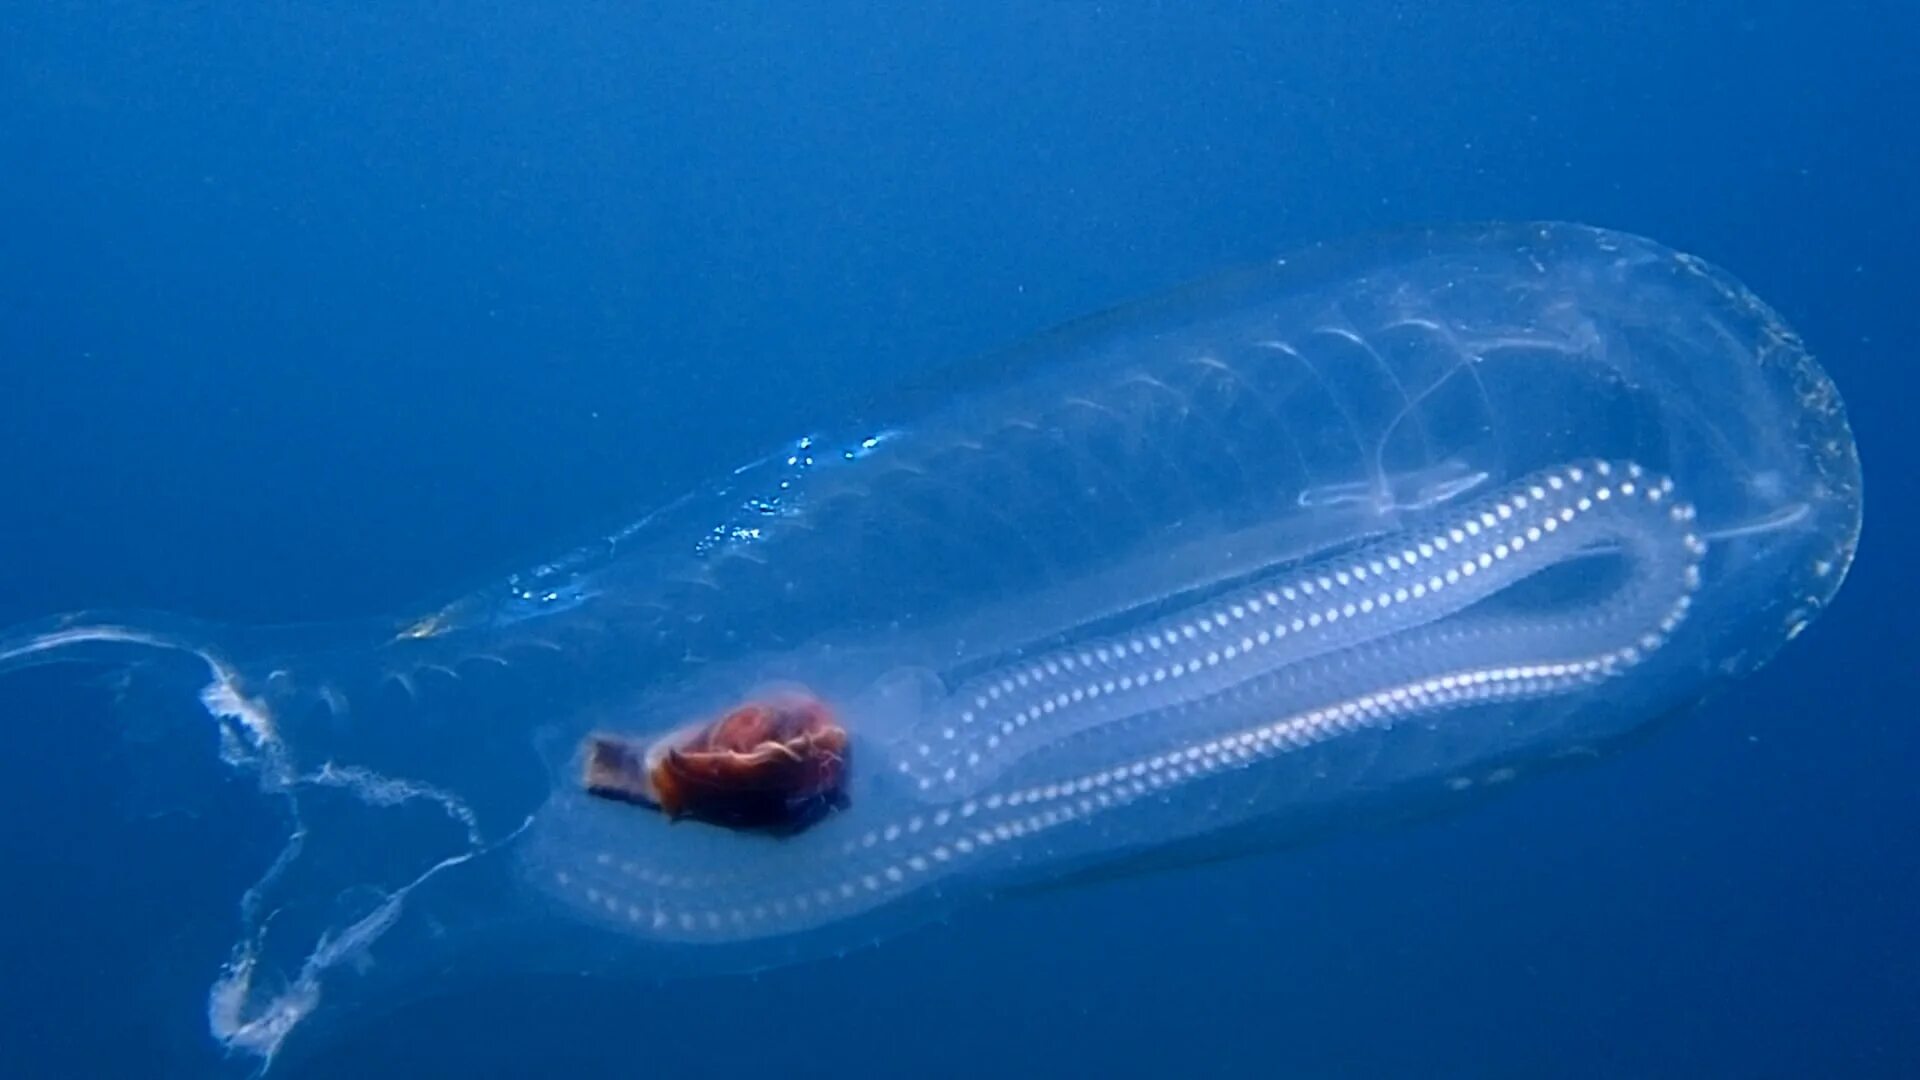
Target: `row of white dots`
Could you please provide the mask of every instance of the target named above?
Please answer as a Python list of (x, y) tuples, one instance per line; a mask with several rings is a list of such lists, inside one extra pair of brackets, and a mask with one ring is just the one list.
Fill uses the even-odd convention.
[[(1585, 682), (1618, 666), (1622, 658), (1614, 655), (1575, 663), (1523, 666), (1442, 676), (1368, 695), (1291, 718), (1071, 780), (968, 801), (946, 819), (952, 822), (995, 811), (1055, 803), (1017, 818), (980, 825), (901, 858), (887, 866), (827, 885), (754, 904), (707, 910), (672, 910), (656, 903), (645, 907), (622, 899), (613, 892), (592, 887), (585, 889), (587, 900), (635, 923), (686, 932), (719, 931), (823, 909), (888, 889), (928, 870), (1088, 815), (1125, 804), (1169, 786), (1280, 753), (1301, 748), (1344, 733), (1448, 705), (1549, 693)], [(864, 834), (857, 846), (869, 848), (921, 831), (913, 827), (892, 826)], [(628, 862), (623, 868), (653, 884), (659, 878)]]
[[(870, 895), (966, 855), (1134, 799), (1164, 786), (1317, 742), (1346, 731), (1461, 702), (1543, 695), (1604, 679), (1640, 662), (1670, 636), (1684, 618), (1692, 598), (1683, 593), (1656, 626), (1630, 644), (1598, 657), (1567, 663), (1524, 665), (1446, 675), (1366, 695), (1288, 719), (1069, 780), (985, 796), (868, 832), (845, 848), (873, 848), (975, 819), (976, 815), (1039, 805), (1048, 808), (1011, 821), (959, 826), (961, 833), (911, 853), (886, 867), (827, 886), (762, 903), (701, 911), (625, 905), (629, 920), (691, 932), (723, 930)], [(1586, 506), (1637, 493), (1656, 504), (1671, 495), (1671, 481), (1640, 485), (1629, 479), (1612, 488), (1596, 487)], [(1689, 528), (1682, 540), (1695, 561), (1686, 566), (1685, 588), (1690, 593), (1699, 583), (1698, 559), (1707, 546)], [(622, 902), (613, 894), (588, 889), (588, 899), (619, 915)], [(673, 879), (628, 862), (623, 868), (650, 882), (664, 884)], [(1550, 532), (1580, 507), (1578, 503), (1534, 527)], [(1682, 526), (1694, 519), (1692, 507), (1675, 504), (1669, 518)], [(1593, 472), (1609, 476), (1612, 467), (1600, 462)], [(1581, 470), (1568, 469), (1566, 479), (1579, 483)], [(1119, 678), (1094, 685), (1119, 689)], [(1526, 494), (1543, 499), (1543, 488), (1534, 487)], [(1556, 487), (1557, 476), (1544, 479), (1546, 487)], [(1629, 476), (1639, 478), (1639, 467), (1629, 467)], [(1538, 542), (1531, 529), (1526, 541)], [(1462, 563), (1459, 573), (1473, 573)]]
[[(1188, 659), (1155, 665), (1151, 670), (1094, 680), (1053, 692), (994, 717), (987, 713), (994, 703), (1029, 687), (1037, 689), (1057, 675), (1117, 659), (1162, 651), (1178, 640), (1192, 641), (1299, 598), (1359, 583), (1432, 560), (1469, 537), (1495, 527), (1558, 492), (1586, 482), (1588, 470), (1576, 465), (1541, 478), (1429, 540), (1361, 558), (1348, 566), (1232, 600), (1214, 613), (1122, 642), (1049, 657), (989, 683), (959, 715), (959, 726), (945, 725), (939, 730), (940, 742), (955, 742), (962, 731), (985, 719), (990, 725), (983, 747), (968, 746), (963, 761), (940, 750), (937, 742), (917, 745), (918, 757), (940, 759), (924, 770), (908, 759), (899, 763), (900, 772), (918, 776), (918, 788), (930, 791), (937, 781), (955, 782), (962, 766), (971, 769), (1018, 731), (1072, 706), (1179, 679), (1249, 655), (1284, 638), (1435, 595), (1520, 552), (1613, 497), (1613, 488), (1601, 483), (1592, 493), (1495, 543), (1491, 548), (1416, 582), (1280, 620)], [(1617, 487), (1622, 496), (1642, 493), (1654, 503), (1671, 493), (1671, 480), (1641, 485), (1644, 470), (1635, 463), (1620, 467), (1601, 460), (1590, 467), (1600, 479), (1625, 472)], [(1675, 520), (1690, 520), (1691, 508), (1675, 506)]]
[[(813, 902), (823, 907), (878, 891), (957, 858), (1132, 800), (1164, 786), (1323, 741), (1343, 733), (1455, 704), (1542, 695), (1593, 682), (1636, 662), (1660, 643), (1659, 635), (1648, 633), (1635, 645), (1583, 661), (1517, 666), (1449, 674), (1369, 694), (1291, 718), (1077, 778), (966, 801), (958, 810), (910, 818), (907, 824), (867, 832), (856, 845), (868, 849), (919, 833), (930, 822), (938, 827), (982, 813), (1056, 802), (1061, 804), (1023, 818), (986, 825), (911, 854), (885, 868), (784, 899), (721, 910), (677, 912), (627, 905), (629, 919), (649, 921), (656, 929), (676, 924), (683, 930), (712, 929), (806, 912)], [(589, 889), (589, 900), (604, 900), (609, 910), (619, 913), (618, 898)], [(1668, 630), (1684, 615), (1685, 605), (1678, 604), (1661, 625)], [(642, 869), (627, 863), (630, 873)]]

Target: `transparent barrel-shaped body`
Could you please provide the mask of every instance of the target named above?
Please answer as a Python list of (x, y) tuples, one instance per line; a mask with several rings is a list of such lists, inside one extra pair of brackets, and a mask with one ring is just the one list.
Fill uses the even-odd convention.
[[(1835, 387), (1771, 309), (1719, 269), (1633, 236), (1562, 223), (1455, 227), (1317, 248), (1065, 327), (1013, 350), (911, 384), (719, 478), (607, 539), (377, 634), (232, 636), (170, 620), (76, 618), (17, 632), (5, 650), (22, 661), (104, 642), (177, 646), (205, 660), (228, 755), (298, 811), (309, 849), (333, 832), (341, 849), (303, 876), (298, 845), (259, 887), (299, 911), (299, 892), (381, 884), (380, 901), (267, 921), (243, 906), (246, 935), (215, 988), (212, 1028), (227, 1043), (267, 1054), (322, 1001), (334, 968), (382, 940), (384, 953), (458, 953), (470, 939), (486, 964), (594, 954), (634, 968), (755, 966), (871, 938), (995, 891), (1287, 842), (1371, 810), (1432, 804), (1550, 762), (1582, 757), (1756, 669), (1812, 620), (1845, 577), (1860, 525), (1859, 463)], [(776, 694), (824, 702), (850, 735), (847, 802), (803, 830), (775, 835), (680, 821), (583, 790), (579, 747), (591, 732), (664, 733)], [(405, 811), (442, 823), (399, 831), (380, 856), (349, 857), (362, 822)], [(269, 990), (251, 974), (270, 959), (299, 977)]]

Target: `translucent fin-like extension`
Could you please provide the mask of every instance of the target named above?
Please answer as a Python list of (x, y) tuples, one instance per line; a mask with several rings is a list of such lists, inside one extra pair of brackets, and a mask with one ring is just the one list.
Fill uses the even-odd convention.
[[(297, 747), (309, 740), (297, 725), (346, 707), (343, 693), (325, 681), (298, 695), (285, 687), (285, 675), (265, 662), (243, 663), (212, 642), (221, 638), (243, 642), (247, 635), (152, 613), (87, 613), (15, 628), (0, 644), (0, 673), (48, 663), (119, 666), (153, 650), (180, 656), (187, 679), (197, 670), (204, 678), (196, 696), (217, 736), (219, 758), (228, 768), (251, 779), (262, 798), (284, 823), (284, 843), (239, 900), (232, 918), (234, 938), (229, 955), (211, 976), (206, 1001), (207, 1032), (223, 1047), (264, 1073), (287, 1038), (323, 1002), (325, 984), (339, 968), (364, 964), (371, 949), (399, 918), (411, 893), (436, 876), (472, 859), (513, 835), (488, 838), (471, 806), (449, 789), (351, 764), (308, 757)], [(365, 862), (368, 875), (353, 882), (363, 891), (353, 908), (311, 904), (310, 845), (315, 824), (308, 806), (322, 802), (329, 820), (343, 813), (339, 805), (356, 804), (385, 820), (387, 810), (412, 810), (406, 817), (442, 821), (432, 843), (411, 855), (387, 852)], [(310, 646), (327, 640), (348, 641), (366, 628), (260, 634), (282, 650), (297, 639)], [(338, 863), (329, 869), (344, 884), (359, 873)], [(338, 859), (343, 836), (328, 835), (329, 857)], [(338, 644), (317, 648), (313, 656), (341, 651)], [(357, 652), (364, 660), (372, 644), (362, 639)], [(296, 701), (302, 707), (289, 715), (284, 706)], [(324, 822), (329, 835), (340, 821)]]

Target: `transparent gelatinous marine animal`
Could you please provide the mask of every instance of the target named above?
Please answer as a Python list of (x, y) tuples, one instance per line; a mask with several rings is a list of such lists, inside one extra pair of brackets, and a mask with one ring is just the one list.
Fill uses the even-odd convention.
[(5, 664), (169, 649), (194, 670), (224, 758), (290, 821), (288, 846), (240, 901), (233, 952), (210, 976), (207, 1022), (216, 1041), (266, 1061), (317, 1011), (379, 991), (381, 964), (433, 953), (435, 970), (589, 955), (636, 970), (752, 968), (868, 940), (998, 890), (1283, 843), (1313, 824), (1450, 796), (1534, 765), (1585, 754), (1756, 669), (1815, 618), (1846, 576), (1861, 520), (1860, 466), (1836, 389), (1774, 312), (1726, 273), (1644, 239), (1565, 223), (1459, 226), (1315, 248), (1067, 326), (998, 356), (925, 378), (718, 478), (612, 536), (425, 614), (364, 627), (246, 632), (145, 615), (78, 614), (12, 630), (0, 642)]

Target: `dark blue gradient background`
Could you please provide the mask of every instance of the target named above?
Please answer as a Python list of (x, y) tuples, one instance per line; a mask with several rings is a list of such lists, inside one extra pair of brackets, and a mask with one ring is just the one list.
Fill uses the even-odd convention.
[[(0, 625), (83, 606), (152, 607), (229, 620), (314, 619), (407, 610), (554, 551), (695, 481), (725, 448), (782, 438), (814, 403), (1202, 273), (1310, 241), (1433, 219), (1554, 217), (1639, 231), (1730, 267), (1799, 327), (1846, 392), (1867, 465), (1869, 528), (1854, 579), (1825, 619), (1757, 680), (1612, 762), (1546, 779), (1464, 813), (1223, 866), (988, 907), (875, 952), (746, 979), (668, 986), (503, 979), (365, 1017), (283, 1066), (288, 1077), (1225, 1075), (1230, 1076), (1910, 1076), (1920, 1073), (1920, 738), (1915, 731), (1915, 322), (1920, 236), (1920, 17), (1909, 3), (1723, 2), (1116, 4), (149, 4), (47, 0), (0, 11)], [(104, 693), (74, 668), (12, 677), (0, 690), (0, 1075), (144, 1077), (199, 1035), (197, 987), (224, 957), (234, 896), (273, 849), (272, 824), (207, 760), (110, 723)]]

